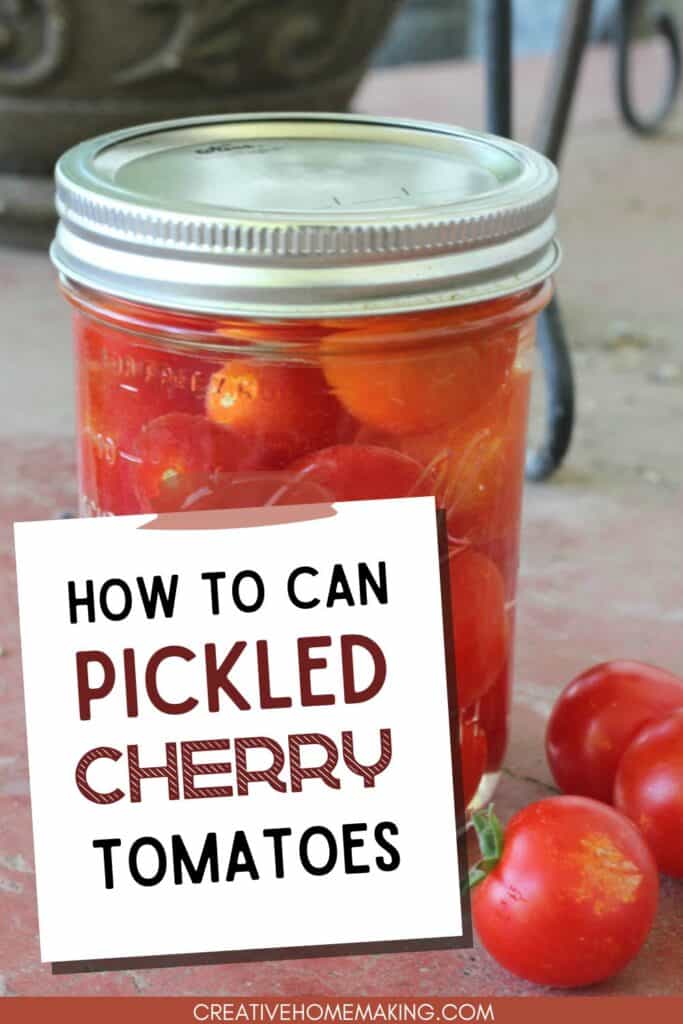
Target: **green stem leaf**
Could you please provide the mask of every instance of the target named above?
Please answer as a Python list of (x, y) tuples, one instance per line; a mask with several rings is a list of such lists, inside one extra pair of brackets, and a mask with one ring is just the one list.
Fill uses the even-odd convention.
[(469, 888), (472, 889), (486, 878), (496, 867), (502, 856), (504, 844), (504, 832), (502, 824), (494, 812), (493, 803), (483, 811), (476, 812), (472, 815), (471, 824), (476, 833), (482, 857), (479, 862), (470, 869), (468, 880)]

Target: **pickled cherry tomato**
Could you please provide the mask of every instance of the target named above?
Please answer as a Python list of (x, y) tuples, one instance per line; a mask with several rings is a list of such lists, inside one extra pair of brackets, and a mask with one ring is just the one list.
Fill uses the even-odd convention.
[(450, 557), (450, 583), (454, 638), (457, 694), (460, 708), (466, 708), (477, 700), (492, 687), (504, 666), (508, 651), (508, 628), (505, 611), (505, 597), (503, 580), (495, 564), (483, 555), (471, 550), (465, 550)]
[(364, 500), (413, 496), (425, 496), (433, 493), (433, 487), (429, 475), (419, 463), (400, 452), (376, 446), (355, 444), (333, 446), (296, 460), (288, 468), (302, 480), (313, 481), (327, 489), (338, 500)]
[(187, 497), (209, 482), (212, 472), (218, 467), (237, 469), (250, 463), (251, 451), (246, 441), (232, 432), (220, 430), (200, 416), (183, 413), (170, 413), (154, 420), (143, 429), (133, 445), (133, 461), (132, 475), (136, 494), (144, 511), (166, 512), (180, 510)]
[(508, 721), (511, 681), (509, 668), (507, 663), (493, 684), (476, 704), (476, 718), (480, 726), (485, 731), (487, 742), (487, 770), (491, 772), (499, 770), (502, 764), (507, 746), (508, 734)]
[(359, 424), (357, 431), (352, 439), (353, 443), (359, 445), (367, 445), (400, 451), (400, 440), (395, 436), (363, 424)]
[(252, 508), (273, 505), (288, 505), (329, 503), (332, 499), (330, 493), (312, 480), (301, 479), (295, 474), (283, 472), (261, 472), (255, 473), (218, 474), (186, 499), (182, 507), (182, 511), (200, 511), (220, 509)]
[(437, 483), (437, 492), (441, 505), (446, 509), (450, 537), (459, 540), (468, 540), (474, 543), (485, 539), (494, 528), (494, 518), (499, 519), (498, 507), (506, 465), (506, 438), (490, 425), (474, 425), (470, 433), (460, 425), (440, 435), (424, 435), (407, 438), (401, 448), (435, 473)]
[(77, 367), (78, 371), (77, 384), (79, 411), (82, 425), (91, 425), (97, 422), (104, 404), (105, 375), (101, 360), (101, 347), (99, 339), (91, 324), (83, 318), (74, 316), (74, 330), (77, 348)]
[(519, 562), (519, 521), (516, 522), (503, 534), (485, 541), (480, 541), (477, 545), (477, 550), (488, 557), (498, 568), (504, 580), (505, 585), (506, 601), (511, 603), (515, 600)]
[(121, 331), (83, 320), (82, 328), (76, 333), (80, 344), (80, 393), (84, 420), (94, 435), (112, 438), (119, 450), (129, 454), (132, 443), (144, 425), (166, 413), (201, 413), (203, 408), (203, 395), (211, 373), (205, 364), (189, 354), (153, 349), (138, 344)]
[(131, 464), (120, 459), (117, 447), (113, 439), (101, 433), (95, 434), (89, 426), (82, 425), (79, 449), (79, 475), (81, 483), (81, 496), (82, 514), (95, 515), (123, 515), (139, 512), (139, 504), (132, 485), (129, 473)]
[(460, 721), (460, 755), (462, 766), (462, 774), (463, 796), (465, 807), (469, 805), (476, 793), (487, 765), (487, 736), (477, 722), (466, 722)]
[(524, 445), (530, 381), (529, 373), (513, 373), (504, 391), (496, 401), (487, 404), (473, 416), (442, 431), (403, 438), (401, 450), (418, 460), (436, 475), (438, 502), (447, 510), (449, 534), (453, 539), (479, 544), (505, 533), (517, 530), (520, 511), (525, 449)]
[(406, 435), (430, 431), (458, 422), (491, 400), (504, 383), (513, 363), (517, 345), (517, 330), (507, 330), (492, 335), (452, 336), (436, 344), (435, 339), (420, 341), (407, 333), (404, 340), (411, 343), (401, 350), (382, 342), (374, 331), (367, 329), (329, 335), (320, 346), (321, 364), (330, 386), (346, 408), (363, 423), (393, 434)]
[(242, 358), (229, 361), (211, 376), (206, 395), (206, 412), (211, 422), (232, 428), (262, 450), (262, 465), (266, 468), (281, 468), (299, 455), (347, 438), (349, 418), (329, 391), (319, 369), (308, 366), (290, 366)]

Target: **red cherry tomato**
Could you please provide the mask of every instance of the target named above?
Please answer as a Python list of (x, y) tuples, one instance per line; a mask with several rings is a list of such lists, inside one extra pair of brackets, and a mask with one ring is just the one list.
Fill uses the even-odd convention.
[(400, 440), (392, 435), (363, 424), (358, 424), (357, 431), (351, 440), (353, 444), (362, 445), (367, 445), (396, 450), (400, 450)]
[(132, 476), (136, 493), (143, 511), (169, 512), (179, 510), (187, 498), (202, 486), (209, 483), (212, 473), (218, 468), (235, 470), (249, 465), (253, 455), (247, 442), (230, 430), (223, 431), (206, 421), (203, 417), (184, 413), (170, 413), (154, 420), (143, 429), (133, 446)]
[(460, 754), (462, 765), (462, 776), (463, 796), (465, 807), (469, 805), (476, 793), (485, 770), (487, 761), (487, 736), (476, 721), (460, 721)]
[(433, 490), (429, 473), (416, 461), (397, 451), (376, 446), (355, 444), (333, 446), (294, 461), (289, 468), (290, 472), (296, 473), (300, 479), (313, 481), (323, 486), (339, 501), (424, 496), (432, 494)]
[(288, 505), (330, 503), (333, 495), (313, 481), (299, 479), (296, 475), (286, 472), (263, 471), (250, 473), (218, 474), (192, 494), (188, 496), (182, 507), (183, 511), (197, 511), (221, 509), (254, 508), (272, 505)]
[(477, 552), (467, 550), (450, 558), (450, 582), (455, 651), (457, 693), (460, 707), (466, 708), (480, 698), (494, 683), (506, 661), (508, 645), (508, 630), (505, 612), (504, 584), (500, 573), (493, 562)]
[(96, 331), (97, 326), (78, 314), (75, 318), (75, 335), (78, 348), (78, 378), (79, 454), (82, 501), (89, 514), (123, 514), (139, 511), (135, 496), (131, 491), (128, 475), (129, 465), (121, 459), (123, 424), (117, 415), (111, 379), (103, 365), (103, 344), (101, 334)]
[(77, 318), (77, 341), (79, 345), (80, 394), (84, 418), (95, 434), (114, 436), (120, 449), (130, 451), (130, 446), (139, 432), (146, 423), (166, 413), (176, 412), (199, 413), (203, 412), (203, 396), (214, 364), (208, 364), (191, 354), (153, 347), (122, 331), (84, 318)]
[(331, 394), (319, 369), (308, 366), (289, 366), (240, 358), (229, 361), (212, 375), (206, 394), (206, 412), (212, 422), (235, 430), (262, 452), (261, 465), (265, 468), (281, 468), (299, 455), (347, 438), (351, 420)]
[(89, 515), (120, 515), (136, 513), (140, 511), (139, 503), (132, 486), (130, 478), (130, 463), (121, 458), (116, 441), (112, 436), (94, 432), (88, 423), (84, 422), (80, 431), (79, 456), (82, 491), (81, 500), (83, 512)]
[(504, 391), (494, 402), (489, 402), (473, 415), (449, 427), (433, 433), (405, 437), (400, 449), (415, 458), (430, 469), (435, 477), (439, 504), (447, 510), (449, 535), (455, 540), (479, 545), (497, 537), (518, 532), (524, 467), (526, 424), (530, 383), (530, 373), (513, 372)]
[(661, 669), (633, 661), (616, 660), (597, 665), (578, 676), (562, 692), (549, 719), (546, 735), (546, 753), (551, 770), (558, 785), (564, 792), (584, 795), (610, 803), (612, 799), (616, 770), (623, 752), (640, 728), (648, 722), (683, 706), (683, 680)]
[(481, 698), (476, 705), (476, 719), (485, 733), (487, 742), (487, 770), (492, 772), (500, 770), (507, 746), (508, 736), (508, 723), (511, 683), (509, 666), (507, 662), (494, 683)]
[(515, 601), (516, 595), (519, 560), (519, 536), (518, 529), (514, 530), (487, 542), (476, 545), (477, 550), (491, 559), (498, 568), (505, 582), (506, 601), (510, 604)]
[(538, 984), (565, 987), (587, 986), (607, 979), (622, 969), (637, 953), (647, 937), (655, 915), (658, 896), (658, 874), (653, 858), (635, 825), (612, 808), (587, 798), (562, 796), (545, 799), (527, 806), (513, 817), (502, 838), (485, 812), (472, 817), (490, 861), (471, 872), (473, 921), (483, 945), (498, 962), (514, 974)]
[(683, 708), (668, 716), (643, 727), (625, 750), (617, 770), (614, 792), (614, 802), (616, 807), (634, 821), (642, 833), (662, 872), (677, 878), (683, 878)]
[[(329, 384), (344, 406), (363, 423), (389, 433), (403, 435), (435, 430), (445, 425), (458, 422), (488, 402), (503, 385), (514, 361), (517, 345), (517, 330), (511, 329), (495, 332), (440, 336), (427, 334), (414, 324), (395, 325), (389, 338), (381, 325), (357, 329), (327, 336), (320, 346), (321, 364)], [(405, 347), (397, 347), (396, 341), (405, 343)]]

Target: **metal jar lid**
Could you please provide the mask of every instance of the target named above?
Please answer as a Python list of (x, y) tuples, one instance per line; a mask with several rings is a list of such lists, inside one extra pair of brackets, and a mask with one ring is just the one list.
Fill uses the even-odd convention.
[(156, 306), (207, 313), (282, 318), (403, 311), (469, 303), (518, 291), (540, 282), (554, 271), (559, 260), (553, 213), (558, 172), (546, 158), (523, 146), (497, 137), (439, 124), (332, 114), (263, 114), (240, 116), (195, 118), (135, 127), (88, 140), (63, 154), (56, 171), (59, 226), (51, 251), (53, 262), (67, 279), (115, 296)]

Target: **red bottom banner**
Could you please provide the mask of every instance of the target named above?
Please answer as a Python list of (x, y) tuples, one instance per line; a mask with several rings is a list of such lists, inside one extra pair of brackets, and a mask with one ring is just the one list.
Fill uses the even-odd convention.
[(603, 1024), (614, 1021), (620, 1024), (641, 1024), (645, 1019), (657, 1024), (679, 1024), (683, 1019), (683, 997), (556, 997), (496, 998), (466, 997), (430, 999), (417, 996), (398, 998), (275, 998), (253, 999), (122, 997), (71, 998), (61, 997), (29, 998), (9, 998), (2, 1004), (2, 1024), (60, 1024), (119, 1024), (123, 1020), (128, 1024), (237, 1024), (383, 1024), (443, 1024), (480, 1022), (502, 1024), (574, 1024), (579, 1018), (582, 1024)]

